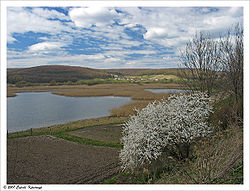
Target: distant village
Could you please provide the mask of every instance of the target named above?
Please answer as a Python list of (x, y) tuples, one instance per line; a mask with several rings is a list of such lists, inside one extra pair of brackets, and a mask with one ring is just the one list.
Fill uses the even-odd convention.
[(121, 81), (129, 81), (134, 82), (149, 81), (156, 81), (154, 82), (161, 81), (166, 81), (169, 79), (165, 78), (160, 78), (162, 79), (156, 78), (143, 78), (140, 76), (123, 76), (115, 75), (111, 74), (114, 80)]

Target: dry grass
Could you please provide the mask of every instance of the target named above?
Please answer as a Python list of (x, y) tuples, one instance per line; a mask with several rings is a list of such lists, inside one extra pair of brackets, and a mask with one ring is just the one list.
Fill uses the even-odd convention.
[(7, 95), (7, 97), (15, 97), (17, 95), (13, 92), (9, 92), (8, 90)]
[(161, 176), (162, 178), (157, 181), (157, 183), (172, 184), (172, 183), (185, 184), (209, 184), (228, 181), (230, 179), (229, 175), (233, 168), (243, 160), (243, 135), (242, 128), (236, 127), (234, 126), (227, 130), (219, 132), (210, 139), (208, 140), (199, 142), (194, 148), (194, 156), (197, 158), (195, 159), (177, 163), (170, 172), (166, 172)]
[(155, 83), (157, 84), (145, 84), (141, 85), (135, 84), (101, 84), (90, 86), (84, 85), (70, 86), (66, 85), (60, 86), (38, 86), (18, 88), (14, 87), (8, 87), (8, 95), (14, 95), (14, 93), (27, 92), (36, 92), (49, 91), (53, 93), (58, 95), (78, 97), (101, 96), (122, 96), (131, 97), (132, 99), (139, 100), (151, 100), (160, 99), (164, 97), (168, 94), (158, 94), (147, 91), (144, 91), (144, 89), (155, 89), (178, 88), (183, 88), (181, 85), (177, 84), (159, 84)]
[(132, 115), (135, 115), (136, 114), (135, 107), (138, 110), (140, 110), (148, 105), (151, 101), (138, 101), (136, 102), (132, 102), (124, 105), (118, 108), (115, 108), (111, 110), (110, 115), (110, 116), (119, 117), (124, 117)]
[[(234, 166), (242, 160), (243, 156), (243, 133), (242, 129), (235, 126), (233, 126), (226, 130), (225, 131), (219, 132), (209, 140), (201, 142), (201, 148), (196, 150), (197, 159), (195, 162), (195, 166), (198, 170), (196, 174), (193, 175), (194, 180), (195, 180), (199, 183), (215, 183), (219, 179), (227, 179), (230, 171), (232, 170)], [(190, 173), (192, 172), (190, 168)]]
[(142, 85), (134, 84), (118, 84), (120, 85), (112, 84), (105, 84), (103, 85), (87, 86), (76, 88), (78, 89), (58, 89), (51, 91), (54, 93), (59, 95), (70, 96), (77, 96), (81, 97), (90, 96), (119, 96), (130, 97), (135, 100), (149, 100), (162, 99), (163, 97), (167, 97), (167, 94), (158, 94), (147, 91), (144, 91), (144, 89), (161, 88), (176, 88), (180, 87), (179, 85), (169, 84), (146, 84)]

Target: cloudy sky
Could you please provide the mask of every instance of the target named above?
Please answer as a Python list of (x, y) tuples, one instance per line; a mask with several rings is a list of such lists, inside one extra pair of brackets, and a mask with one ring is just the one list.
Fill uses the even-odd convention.
[(183, 48), (186, 42), (192, 38), (196, 32), (207, 31), (215, 38), (223, 36), (228, 29), (237, 23), (243, 23), (243, 9), (240, 7), (154, 7), (110, 7), (108, 8), (98, 7), (8, 7), (7, 12), (7, 34), (8, 68), (21, 67), (29, 67), (41, 65), (67, 65), (88, 67), (95, 68), (173, 68), (177, 67), (178, 61), (179, 50)]

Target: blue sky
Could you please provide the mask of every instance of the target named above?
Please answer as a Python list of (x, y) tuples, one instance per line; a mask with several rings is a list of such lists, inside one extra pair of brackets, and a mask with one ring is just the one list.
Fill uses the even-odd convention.
[(192, 38), (196, 32), (207, 31), (215, 38), (223, 36), (228, 29), (237, 23), (243, 23), (243, 9), (240, 7), (8, 7), (7, 12), (7, 48), (8, 67), (13, 68), (17, 67), (19, 68), (43, 65), (55, 65), (59, 64), (95, 68), (174, 68), (178, 67), (179, 59), (179, 51), (185, 47), (186, 42)]

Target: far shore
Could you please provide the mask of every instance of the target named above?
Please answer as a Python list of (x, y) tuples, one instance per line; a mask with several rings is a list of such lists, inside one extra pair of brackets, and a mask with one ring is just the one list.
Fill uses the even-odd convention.
[(185, 89), (184, 85), (176, 84), (168, 84), (155, 83), (151, 84), (100, 84), (91, 86), (85, 85), (71, 85), (49, 86), (36, 86), (22, 87), (18, 87), (8, 86), (7, 91), (7, 97), (12, 97), (16, 96), (16, 93), (31, 92), (50, 92), (54, 94), (59, 95), (75, 97), (81, 97), (104, 96), (119, 96), (130, 97), (134, 100), (147, 100), (160, 99), (166, 93), (153, 93), (148, 91), (144, 91), (144, 89)]

